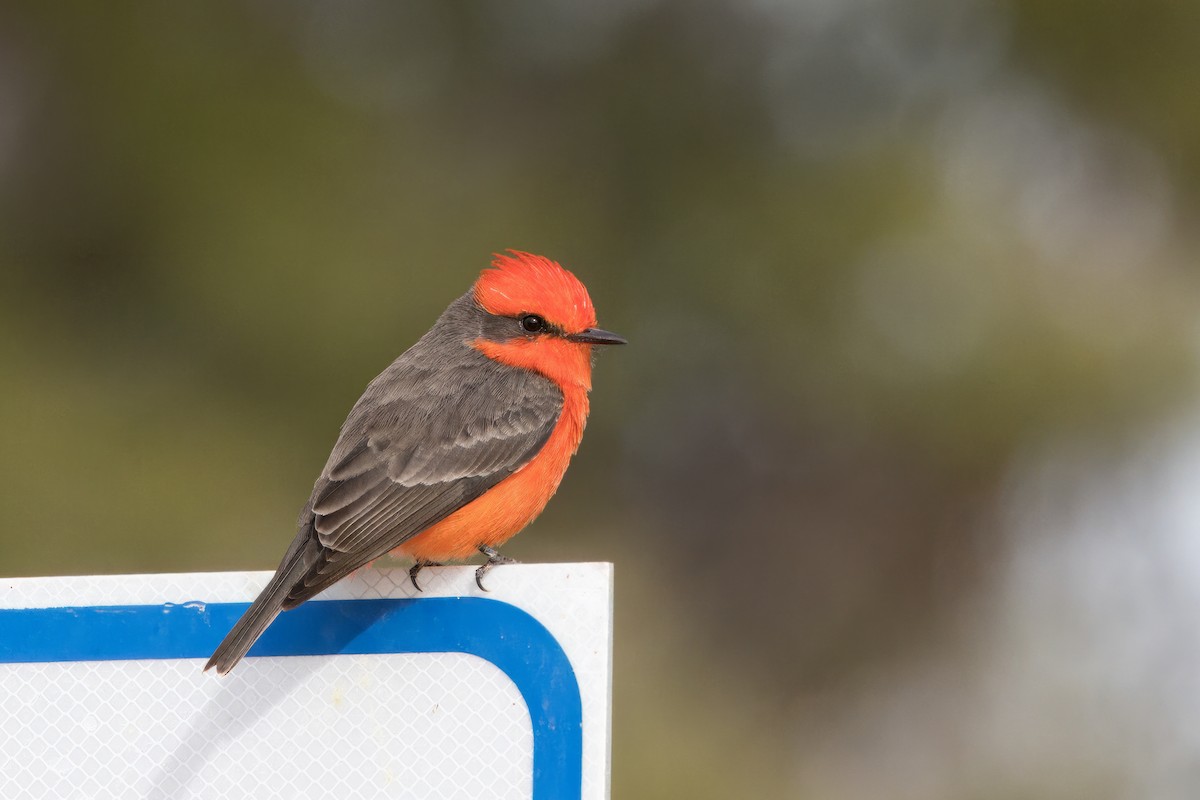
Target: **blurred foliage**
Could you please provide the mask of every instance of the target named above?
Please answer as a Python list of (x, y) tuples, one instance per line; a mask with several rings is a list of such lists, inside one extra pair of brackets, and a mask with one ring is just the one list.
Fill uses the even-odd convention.
[(868, 796), (830, 787), (788, 765), (789, 744), (820, 733), (810, 709), (842, 702), (857, 678), (923, 646), (989, 581), (1003, 546), (993, 512), (1015, 459), (1038, 443), (1069, 434), (1116, 444), (1189, 398), (1194, 388), (1195, 221), (1200, 181), (1200, 111), (1195, 103), (1200, 11), (1179, 2), (822, 2), (413, 3), (260, 1), (108, 6), (11, 2), (0, 8), (0, 486), (4, 575), (273, 567), (344, 415), (367, 381), (427, 328), (496, 250), (515, 246), (558, 258), (588, 283), (603, 322), (633, 343), (598, 360), (591, 429), (575, 466), (544, 518), (510, 547), (515, 556), (619, 562), (615, 797)]
[(1193, 101), (1200, 81), (1200, 54), (1195, 45), (1200, 23), (1200, 9), (1193, 4), (1162, 0), (1139, 3), (1118, 2), (1090, 3), (1080, 0), (1026, 1), (1014, 3), (1014, 51), (1028, 68), (1049, 77), (1074, 103), (1102, 120), (1116, 122), (1146, 139), (1172, 168), (1177, 189), (1186, 194), (1192, 214), (1200, 181), (1200, 155), (1195, 144), (1200, 135), (1200, 110)]

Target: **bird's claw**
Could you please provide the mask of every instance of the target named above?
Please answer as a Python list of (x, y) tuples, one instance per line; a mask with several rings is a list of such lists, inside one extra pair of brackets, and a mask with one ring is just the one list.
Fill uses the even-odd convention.
[(489, 591), (482, 583), (483, 576), (492, 568), (497, 565), (520, 563), (516, 560), (502, 555), (492, 547), (484, 545), (479, 546), (479, 552), (486, 556), (487, 560), (484, 564), (477, 568), (475, 575), (476, 583), (480, 590), (485, 592)]
[(430, 561), (417, 560), (413, 565), (408, 572), (408, 576), (414, 588), (419, 592), (423, 592), (417, 581), (417, 576), (424, 567), (435, 566), (443, 566), (439, 563)]

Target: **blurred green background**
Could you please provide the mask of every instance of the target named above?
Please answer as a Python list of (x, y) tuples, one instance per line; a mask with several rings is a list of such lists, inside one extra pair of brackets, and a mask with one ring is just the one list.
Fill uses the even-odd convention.
[(367, 382), (423, 332), (500, 248), (519, 247), (559, 259), (589, 285), (603, 325), (629, 337), (631, 346), (598, 357), (590, 432), (560, 492), (543, 517), (506, 549), (521, 560), (615, 560), (618, 578), (613, 793), (616, 798), (1184, 798), (1200, 793), (1200, 405), (1197, 401), (1197, 213), (1200, 208), (1200, 4), (1167, 0), (908, 0), (764, 0), (385, 3), (381, 0), (107, 5), (8, 1), (0, 6), (0, 387), (0, 575), (273, 569), (344, 416)]

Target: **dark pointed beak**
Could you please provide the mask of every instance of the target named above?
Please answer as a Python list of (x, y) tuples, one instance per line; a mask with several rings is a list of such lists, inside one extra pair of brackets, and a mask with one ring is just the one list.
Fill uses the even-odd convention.
[(565, 338), (569, 341), (576, 343), (599, 345), (620, 345), (627, 344), (627, 340), (616, 334), (597, 328), (589, 328), (578, 333), (568, 334)]

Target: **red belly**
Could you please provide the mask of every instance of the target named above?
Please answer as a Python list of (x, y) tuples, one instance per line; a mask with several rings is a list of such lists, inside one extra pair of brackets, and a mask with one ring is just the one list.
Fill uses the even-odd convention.
[(432, 562), (459, 560), (474, 556), (482, 544), (497, 548), (535, 519), (555, 493), (572, 456), (578, 447), (586, 420), (588, 406), (586, 394), (566, 395), (562, 416), (547, 442), (535, 458), (477, 499), (400, 545), (391, 554)]

